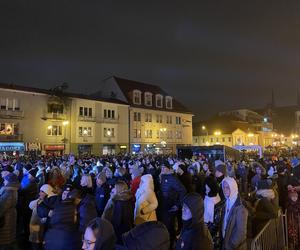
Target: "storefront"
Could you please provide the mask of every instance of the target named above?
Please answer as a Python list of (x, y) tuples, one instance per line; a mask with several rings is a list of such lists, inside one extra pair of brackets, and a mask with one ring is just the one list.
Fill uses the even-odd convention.
[(64, 151), (64, 147), (65, 148), (63, 144), (57, 144), (55, 145), (44, 145), (45, 154), (48, 155), (55, 156), (59, 156), (63, 155)]
[(12, 155), (23, 155), (25, 150), (25, 146), (24, 143), (20, 142), (0, 142), (0, 152), (1, 154)]
[(112, 144), (110, 145), (103, 145), (102, 154), (103, 155), (112, 155), (116, 154), (116, 145)]
[(120, 151), (118, 151), (122, 154), (128, 153), (127, 152), (127, 145), (120, 145), (119, 148), (120, 146)]
[(80, 144), (82, 145), (78, 145), (78, 155), (81, 156), (90, 156), (92, 152), (92, 145), (88, 144)]
[(30, 142), (26, 143), (25, 144), (25, 150), (28, 155), (40, 155), (42, 150), (42, 148), (41, 143), (31, 142), (33, 143)]

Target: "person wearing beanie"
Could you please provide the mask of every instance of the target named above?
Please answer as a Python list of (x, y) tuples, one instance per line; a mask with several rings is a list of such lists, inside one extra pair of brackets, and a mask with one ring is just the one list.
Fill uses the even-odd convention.
[(109, 199), (110, 195), (110, 190), (105, 173), (102, 172), (98, 174), (96, 178), (96, 184), (97, 186), (95, 192), (95, 196), (97, 208), (97, 213), (100, 218)]
[(261, 179), (258, 183), (256, 194), (256, 200), (255, 205), (256, 211), (255, 216), (253, 220), (254, 229), (254, 235), (255, 235), (260, 232), (262, 228), (266, 225), (267, 222), (271, 219), (277, 218), (279, 209), (279, 207), (277, 202), (277, 198), (273, 189), (272, 188), (272, 181), (269, 179)]
[(23, 177), (21, 183), (21, 187), (19, 191), (18, 212), (18, 216), (23, 219), (22, 220), (22, 224), (24, 233), (24, 237), (28, 240), (30, 234), (29, 227), (32, 211), (29, 207), (29, 203), (37, 198), (38, 194), (38, 184), (35, 177), (37, 170), (35, 169), (31, 169), (27, 171), (26, 172)]
[(17, 213), (16, 208), (18, 196), (19, 183), (15, 174), (9, 172), (4, 178), (4, 186), (0, 190), (0, 249), (9, 249), (9, 247), (13, 247), (13, 245), (16, 240), (16, 235)]
[(114, 250), (115, 248), (116, 237), (115, 234), (114, 229), (111, 223), (107, 220), (99, 218), (95, 218), (88, 224), (86, 229), (85, 230), (83, 238), (83, 242), (82, 249), (91, 250)]
[(183, 249), (202, 249), (213, 250), (213, 243), (212, 238), (208, 229), (204, 222), (204, 208), (203, 201), (200, 195), (196, 193), (190, 193), (185, 196), (183, 200), (182, 211), (182, 215), (183, 227), (181, 232), (179, 238), (176, 243), (176, 250)]

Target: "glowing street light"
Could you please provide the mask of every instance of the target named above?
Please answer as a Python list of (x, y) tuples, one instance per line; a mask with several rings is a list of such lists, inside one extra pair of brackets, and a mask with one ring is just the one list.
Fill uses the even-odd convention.
[(206, 128), (203, 124), (202, 129), (202, 130), (206, 130)]
[(254, 134), (253, 133), (249, 133), (248, 136), (249, 137), (254, 137)]
[(67, 126), (69, 123), (69, 121), (64, 121), (62, 122), (63, 126)]
[(52, 125), (50, 125), (46, 128), (48, 128), (48, 130), (52, 129)]
[(215, 130), (214, 135), (218, 136), (222, 134), (221, 133), (220, 131), (216, 131)]

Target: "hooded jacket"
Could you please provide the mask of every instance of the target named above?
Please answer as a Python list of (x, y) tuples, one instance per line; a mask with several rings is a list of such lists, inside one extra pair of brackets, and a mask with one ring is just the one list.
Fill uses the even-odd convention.
[(16, 240), (16, 230), (17, 214), (16, 207), (18, 194), (17, 191), (19, 187), (19, 183), (9, 183), (8, 185), (4, 186), (0, 189), (0, 218), (3, 225), (1, 225), (0, 230), (0, 245), (4, 245), (9, 244)]
[(154, 190), (154, 185), (152, 175), (148, 174), (141, 177), (141, 181), (138, 189), (136, 193), (136, 199), (134, 215), (135, 223), (137, 225), (142, 223), (146, 221), (155, 221), (157, 220), (156, 213), (156, 209), (158, 205), (158, 203)]
[[(234, 250), (238, 249), (241, 250), (247, 249), (247, 241), (246, 243), (247, 235), (247, 224), (248, 212), (242, 203), (240, 196), (239, 198), (237, 183), (233, 178), (229, 177), (225, 177), (222, 183), (223, 188), (225, 181), (229, 185), (230, 191), (230, 197), (225, 199), (226, 201), (223, 207), (221, 212), (222, 214), (220, 224), (221, 222), (221, 235), (223, 236), (223, 240), (222, 249), (230, 250)], [(226, 211), (228, 208), (228, 213), (226, 216)]]
[(194, 250), (199, 250), (203, 249), (208, 250), (213, 249), (213, 243), (212, 238), (209, 232), (207, 227), (204, 223), (204, 208), (203, 201), (200, 195), (196, 193), (191, 193), (184, 196), (183, 203), (191, 210), (192, 218), (188, 225), (183, 227), (179, 238), (176, 244), (176, 250), (182, 249), (187, 250), (187, 249)]
[(168, 233), (167, 229), (163, 223), (156, 221), (149, 221), (151, 222), (146, 222), (137, 226), (128, 232), (123, 235), (123, 239), (124, 247), (121, 249), (132, 250), (154, 250), (152, 249), (166, 250), (170, 249), (169, 233)]

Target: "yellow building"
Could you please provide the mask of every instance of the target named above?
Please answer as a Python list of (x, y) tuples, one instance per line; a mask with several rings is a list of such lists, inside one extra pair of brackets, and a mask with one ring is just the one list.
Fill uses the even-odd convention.
[(103, 81), (102, 90), (101, 94), (107, 97), (111, 96), (122, 101), (126, 102), (130, 105), (129, 112), (129, 140), (131, 147), (131, 152), (149, 152), (172, 153), (176, 153), (176, 146), (181, 145), (192, 145), (192, 113), (187, 109), (173, 97), (169, 95), (158, 86), (115, 77), (111, 77)]
[(95, 98), (85, 95), (72, 94), (64, 92), (59, 88), (51, 90), (47, 90), (7, 84), (0, 84), (0, 153), (25, 153), (60, 154), (72, 152), (76, 154), (90, 154), (117, 153), (128, 149), (128, 104), (117, 100), (99, 98)]

